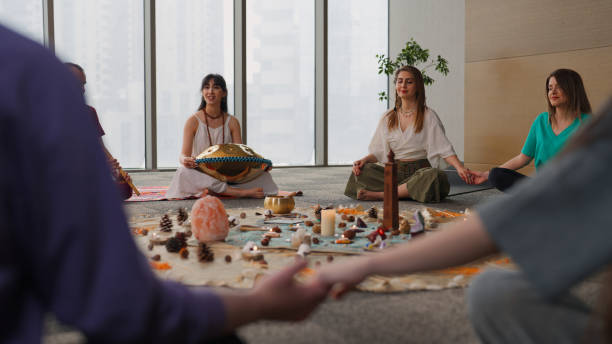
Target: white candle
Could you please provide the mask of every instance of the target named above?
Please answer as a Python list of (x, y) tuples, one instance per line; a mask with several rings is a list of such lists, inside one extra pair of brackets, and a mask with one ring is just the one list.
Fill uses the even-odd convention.
[(325, 237), (333, 236), (335, 231), (335, 223), (336, 211), (333, 209), (330, 209), (326, 210), (322, 210), (321, 213), (321, 235)]

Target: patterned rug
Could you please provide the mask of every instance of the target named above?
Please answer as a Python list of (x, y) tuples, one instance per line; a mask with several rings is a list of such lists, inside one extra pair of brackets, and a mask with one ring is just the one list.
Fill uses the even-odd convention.
[(165, 197), (166, 191), (167, 193), (168, 186), (157, 186), (153, 187), (138, 187), (141, 194), (139, 197), (135, 193), (128, 199), (124, 201), (128, 202), (137, 202), (156, 201), (167, 200)]
[[(138, 187), (141, 194), (139, 197), (135, 193), (128, 199), (124, 201), (129, 202), (136, 202), (159, 201), (175, 200), (192, 199), (196, 199), (199, 197), (190, 197), (178, 199), (166, 199), (165, 195), (168, 189), (168, 186), (156, 186), (152, 187)], [(234, 198), (233, 196), (219, 195), (217, 196), (221, 199), (230, 199)], [(277, 195), (285, 196), (290, 193), (287, 191), (279, 191)]]

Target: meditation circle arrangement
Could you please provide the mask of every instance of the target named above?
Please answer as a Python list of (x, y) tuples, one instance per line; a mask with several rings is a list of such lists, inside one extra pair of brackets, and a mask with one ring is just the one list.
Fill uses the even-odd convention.
[(272, 162), (262, 157), (249, 147), (242, 144), (220, 144), (218, 145), (210, 146), (196, 157), (196, 162), (199, 170), (221, 181), (226, 182), (239, 184), (248, 182), (256, 178), (272, 166)]
[[(375, 254), (392, 246), (404, 243), (419, 235), (426, 235), (431, 231), (444, 230), (444, 223), (464, 220), (468, 214), (422, 206), (400, 212), (398, 229), (384, 229), (384, 209), (334, 205), (295, 208), (291, 213), (278, 214), (262, 207), (233, 209), (225, 209), (220, 200), (212, 196), (207, 196), (195, 202), (189, 215), (183, 208), (168, 215), (175, 221), (170, 221), (163, 216), (140, 216), (131, 219), (132, 231), (138, 245), (149, 259), (151, 265), (160, 278), (178, 281), (190, 286), (227, 286), (235, 288), (251, 288), (258, 278), (292, 264), (297, 256), (307, 260), (309, 265), (296, 276), (300, 281), (314, 277), (317, 268), (325, 264), (334, 264), (348, 259), (356, 254)], [(360, 290), (374, 292), (394, 292), (410, 290), (434, 290), (466, 286), (472, 278), (487, 266), (497, 266), (503, 268), (513, 268), (511, 261), (504, 256), (495, 256), (461, 266), (437, 271), (399, 276), (371, 276), (356, 287)]]

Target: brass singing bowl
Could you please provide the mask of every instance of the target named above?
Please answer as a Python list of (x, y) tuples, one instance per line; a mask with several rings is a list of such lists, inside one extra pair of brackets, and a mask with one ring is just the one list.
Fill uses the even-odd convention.
[(289, 213), (294, 209), (295, 205), (294, 200), (292, 196), (266, 196), (264, 202), (264, 208), (270, 210), (276, 214), (285, 214)]

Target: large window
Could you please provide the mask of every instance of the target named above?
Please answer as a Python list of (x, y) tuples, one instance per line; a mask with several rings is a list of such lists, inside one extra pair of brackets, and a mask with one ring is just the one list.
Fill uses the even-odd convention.
[[(366, 154), (368, 143), (378, 121), (388, 104), (378, 100), (378, 92), (387, 89), (387, 77), (378, 75), (376, 54), (388, 54), (388, 20), (389, 0), (336, 0), (330, 1), (266, 0), (0, 0), (0, 23), (40, 42), (50, 44), (61, 61), (78, 63), (84, 68), (87, 78), (85, 98), (88, 104), (96, 108), (106, 134), (103, 139), (107, 147), (125, 168), (177, 168), (185, 122), (197, 109), (201, 100), (201, 81), (207, 73), (223, 74), (228, 86), (228, 111), (242, 119), (246, 135), (242, 139), (257, 152), (273, 161), (276, 166), (312, 165), (322, 162), (332, 165), (348, 164)], [(147, 86), (149, 70), (155, 79)]]
[(378, 75), (376, 54), (387, 54), (388, 39), (387, 30), (387, 0), (334, 0), (328, 2), (328, 148), (328, 164), (348, 164), (366, 155), (369, 142), (380, 117), (386, 108), (388, 103), (378, 101), (378, 92), (387, 88), (387, 77)]
[(56, 53), (61, 60), (77, 63), (83, 67), (87, 77), (86, 94), (87, 102), (97, 110), (102, 125), (106, 133), (103, 140), (110, 151), (125, 168), (145, 168), (144, 77), (144, 9), (142, 0), (54, 0), (55, 22), (55, 41)]
[(309, 165), (314, 163), (314, 1), (290, 0), (261, 0), (246, 2), (247, 88), (247, 142), (255, 151), (272, 160), (275, 165)]
[(228, 88), (228, 112), (233, 115), (233, 70), (234, 66), (233, 61), (233, 0), (156, 0), (156, 6), (157, 98), (157, 146), (159, 167), (177, 167), (182, 141), (183, 129), (186, 119), (196, 111), (201, 99), (201, 81), (206, 74), (212, 73), (224, 75)]
[(32, 39), (38, 41), (41, 45), (43, 42), (43, 17), (42, 0), (0, 0), (0, 24), (4, 25)]

